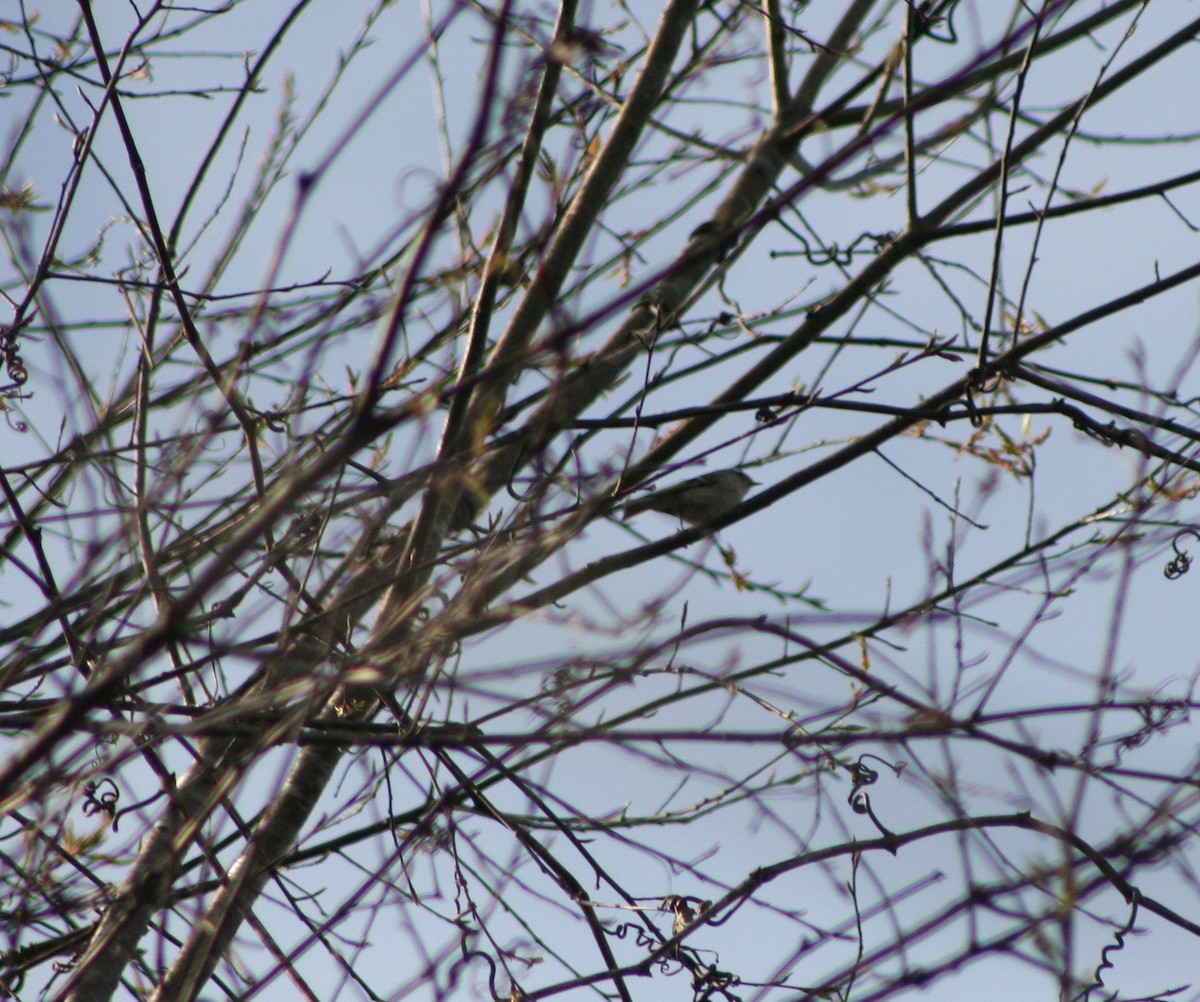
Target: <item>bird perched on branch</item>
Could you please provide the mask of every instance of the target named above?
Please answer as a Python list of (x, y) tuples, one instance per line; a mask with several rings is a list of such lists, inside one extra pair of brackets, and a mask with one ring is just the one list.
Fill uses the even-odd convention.
[(631, 500), (624, 507), (624, 517), (628, 518), (647, 510), (653, 510), (677, 517), (684, 522), (695, 525), (712, 521), (734, 508), (757, 482), (740, 470), (726, 469), (705, 474)]

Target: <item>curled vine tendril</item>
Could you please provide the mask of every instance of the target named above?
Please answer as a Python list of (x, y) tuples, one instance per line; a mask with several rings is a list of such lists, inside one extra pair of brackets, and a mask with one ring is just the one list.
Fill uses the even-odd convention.
[(115, 783), (110, 778), (105, 778), (99, 781), (89, 781), (84, 785), (83, 794), (84, 801), (82, 809), (86, 817), (101, 813), (105, 815), (111, 820), (115, 819), (117, 813), (116, 806), (119, 800), (119, 791)]
[(1190, 568), (1193, 559), (1189, 552), (1180, 548), (1180, 541), (1183, 536), (1190, 535), (1200, 540), (1200, 530), (1190, 527), (1176, 534), (1172, 541), (1172, 546), (1175, 556), (1164, 566), (1164, 576), (1169, 580), (1174, 580), (1186, 574)]
[(0, 357), (3, 361), (6, 372), (14, 385), (14, 389), (18, 389), (28, 380), (28, 374), (18, 350), (19, 338), (19, 325), (0, 326)]
[(898, 775), (903, 768), (903, 764), (891, 764), (873, 755), (865, 754), (857, 762), (848, 767), (852, 780), (852, 787), (847, 799), (850, 806), (855, 813), (868, 816), (889, 844), (889, 851), (894, 855), (898, 854), (895, 847), (896, 835), (883, 825), (876, 815), (871, 805), (869, 796), (864, 787), (874, 784), (879, 778), (879, 772), (863, 764), (865, 759), (873, 758), (887, 765)]
[(1109, 958), (1109, 954), (1122, 950), (1125, 944), (1125, 936), (1133, 931), (1138, 911), (1139, 896), (1135, 888), (1130, 902), (1131, 906), (1129, 917), (1125, 925), (1121, 928), (1114, 931), (1113, 937), (1115, 942), (1107, 944), (1101, 951), (1101, 959), (1095, 970), (1093, 984), (1087, 987), (1084, 992), (1076, 997), (1076, 1002), (1086, 1002), (1095, 989), (1104, 987), (1102, 972), (1107, 969), (1111, 969), (1115, 966)]
[(793, 237), (800, 243), (802, 250), (796, 251), (771, 251), (771, 258), (802, 256), (814, 267), (821, 267), (834, 264), (846, 267), (850, 266), (856, 253), (873, 253), (891, 236), (868, 233), (862, 233), (845, 248), (838, 247), (837, 243), (814, 248), (812, 244), (800, 234), (792, 232)]

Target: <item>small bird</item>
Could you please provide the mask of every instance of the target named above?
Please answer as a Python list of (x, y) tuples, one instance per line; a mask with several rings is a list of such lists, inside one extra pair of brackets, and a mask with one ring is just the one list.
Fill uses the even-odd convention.
[(647, 510), (653, 510), (677, 517), (684, 522), (695, 525), (711, 521), (721, 516), (739, 504), (751, 487), (758, 483), (741, 471), (734, 468), (705, 474), (631, 500), (624, 507), (624, 517), (628, 518)]

